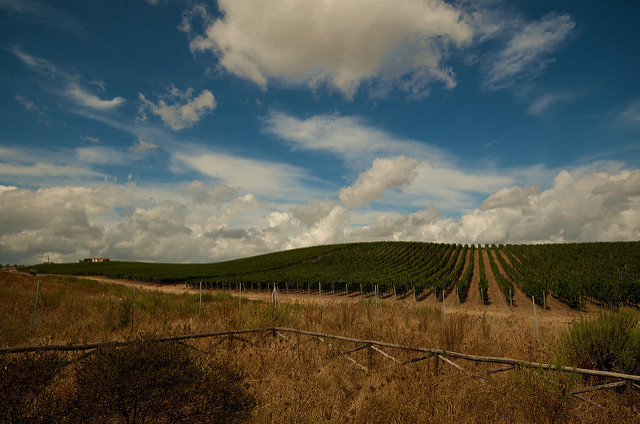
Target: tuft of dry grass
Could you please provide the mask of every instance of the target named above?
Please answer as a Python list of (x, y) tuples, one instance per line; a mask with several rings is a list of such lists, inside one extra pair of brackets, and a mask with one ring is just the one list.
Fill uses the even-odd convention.
[[(637, 421), (640, 417), (638, 393), (596, 392), (585, 396), (603, 405), (602, 410), (567, 395), (567, 389), (579, 384), (566, 376), (544, 373), (539, 375), (513, 371), (475, 378), (441, 362), (436, 375), (432, 359), (400, 366), (375, 351), (371, 357), (373, 372), (364, 372), (346, 358), (367, 366), (367, 349), (345, 355), (339, 353), (357, 346), (335, 341), (328, 343), (295, 334), (287, 334), (286, 338), (262, 334), (242, 336), (244, 340), (224, 341), (205, 339), (189, 343), (212, 361), (223, 361), (242, 370), (258, 403), (251, 417), (252, 422), (558, 422)], [(239, 308), (237, 296), (209, 292), (203, 293), (201, 314), (198, 294), (170, 294), (136, 289), (133, 333), (167, 336), (198, 332), (278, 326), (428, 348), (441, 348), (479, 355), (502, 356), (542, 362), (554, 362), (559, 329), (558, 324), (540, 323), (540, 347), (536, 342), (534, 322), (515, 315), (494, 315), (479, 313), (448, 312), (444, 322), (440, 306), (384, 299), (376, 307), (370, 298), (345, 301), (338, 296), (323, 298), (322, 313), (316, 302), (284, 303), (278, 308), (267, 302), (243, 300)], [(67, 277), (39, 276), (41, 284), (35, 331), (31, 334), (31, 321), (35, 296), (36, 278), (25, 275), (0, 272), (0, 348), (8, 346), (126, 339), (131, 335), (131, 289)], [(488, 370), (491, 366), (459, 360), (459, 364), (471, 373)], [(386, 348), (381, 349), (401, 362), (418, 355)]]

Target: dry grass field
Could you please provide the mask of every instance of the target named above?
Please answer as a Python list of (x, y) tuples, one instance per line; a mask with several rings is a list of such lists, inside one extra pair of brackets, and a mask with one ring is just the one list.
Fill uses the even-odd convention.
[[(239, 304), (237, 294), (203, 292), (201, 309), (199, 293), (180, 287), (157, 288), (139, 286), (135, 293), (135, 310), (131, 321), (132, 290), (126, 281), (119, 284), (56, 276), (32, 276), (3, 270), (0, 274), (0, 347), (122, 340), (140, 334), (167, 336), (193, 333), (278, 326), (426, 348), (437, 348), (478, 355), (505, 357), (548, 363), (564, 363), (557, 350), (559, 335), (575, 320), (596, 318), (597, 311), (578, 312), (560, 307), (537, 311), (540, 341), (538, 345), (532, 307), (458, 305), (449, 300), (445, 303), (446, 319), (443, 323), (442, 305), (433, 299), (417, 302), (412, 299), (396, 300), (391, 295), (379, 300), (376, 308), (375, 299), (356, 296), (324, 296), (321, 311), (316, 297), (282, 294), (280, 307), (273, 307), (267, 294), (246, 295)], [(317, 339), (289, 334), (286, 338), (256, 333), (231, 342), (214, 339), (202, 339), (188, 342), (204, 359), (225, 362), (241, 370), (249, 391), (256, 396), (257, 402), (249, 420), (255, 422), (636, 422), (640, 420), (640, 390), (618, 389), (586, 393), (584, 397), (602, 406), (596, 406), (568, 395), (570, 389), (590, 383), (568, 373), (515, 370), (478, 377), (470, 374), (491, 369), (490, 365), (456, 360), (467, 372), (462, 372), (441, 362), (437, 374), (432, 361), (427, 360), (399, 366), (378, 352), (372, 356), (372, 371), (365, 372), (346, 358), (367, 365), (365, 350), (346, 355), (337, 353), (357, 346), (345, 343), (323, 343)], [(413, 356), (386, 348), (384, 352), (403, 362)], [(38, 306), (33, 333), (32, 322), (37, 280), (40, 280)]]

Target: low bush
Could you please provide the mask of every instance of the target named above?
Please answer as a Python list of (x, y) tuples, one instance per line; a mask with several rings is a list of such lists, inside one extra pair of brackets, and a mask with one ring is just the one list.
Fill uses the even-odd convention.
[(257, 400), (248, 390), (241, 372), (229, 364), (194, 353), (188, 346), (175, 342), (160, 342), (153, 338), (143, 337), (131, 341), (124, 346), (106, 345), (87, 355), (80, 357), (72, 367), (64, 355), (57, 353), (36, 353), (3, 356), (0, 373), (0, 423), (87, 422), (113, 422), (132, 423), (165, 422), (178, 423), (183, 422), (232, 423), (248, 419)]
[(73, 418), (78, 421), (121, 422), (236, 422), (248, 417), (255, 403), (254, 397), (247, 392), (240, 371), (221, 363), (200, 361), (182, 344), (174, 342), (161, 343), (152, 338), (138, 338), (122, 347), (103, 347), (88, 358), (80, 362), (76, 371), (77, 393), (72, 409)]
[(55, 393), (60, 374), (65, 365), (64, 357), (57, 353), (44, 353), (40, 352), (17, 356), (4, 355), (1, 362), (0, 379), (0, 422), (11, 423), (27, 423), (59, 421), (64, 414), (64, 404)]
[(582, 368), (594, 369), (632, 374), (640, 374), (640, 336), (639, 317), (636, 311), (625, 310), (621, 310), (601, 312), (598, 318), (590, 321), (582, 320), (575, 323), (566, 331), (561, 334), (559, 345), (560, 353), (571, 365)]

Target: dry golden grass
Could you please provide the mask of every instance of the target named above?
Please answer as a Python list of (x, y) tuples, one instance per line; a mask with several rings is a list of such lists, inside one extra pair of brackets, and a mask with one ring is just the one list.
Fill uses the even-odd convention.
[[(308, 337), (287, 333), (288, 339), (262, 334), (242, 336), (246, 341), (222, 342), (213, 338), (190, 342), (195, 348), (240, 367), (245, 373), (250, 388), (260, 401), (251, 418), (255, 422), (632, 422), (640, 420), (639, 391), (604, 391), (584, 395), (605, 407), (597, 408), (567, 395), (567, 390), (582, 383), (565, 374), (547, 373), (542, 376), (521, 371), (511, 371), (475, 379), (441, 362), (436, 376), (432, 359), (399, 366), (376, 352), (372, 355), (373, 372), (364, 372), (336, 350), (354, 348), (354, 344), (332, 341), (330, 345)], [(377, 311), (372, 299), (344, 302), (336, 296), (323, 299), (322, 313), (316, 303), (283, 303), (279, 309), (265, 302), (244, 300), (239, 310), (237, 297), (225, 294), (204, 293), (201, 314), (197, 294), (168, 294), (137, 289), (135, 296), (134, 334), (144, 333), (164, 336), (210, 331), (278, 326), (428, 348), (440, 348), (479, 355), (508, 357), (541, 362), (555, 362), (559, 326), (554, 323), (540, 323), (540, 347), (536, 341), (534, 321), (518, 315), (469, 314), (462, 312), (448, 313), (444, 324), (440, 307), (419, 302), (415, 304), (390, 300), (379, 301)], [(0, 347), (126, 339), (131, 334), (131, 289), (67, 277), (28, 276), (0, 271)], [(30, 333), (37, 278), (41, 280), (35, 331)], [(492, 366), (457, 360), (459, 364), (471, 372), (487, 370)], [(402, 361), (419, 355), (386, 348), (385, 352)], [(348, 355), (366, 367), (366, 349)]]

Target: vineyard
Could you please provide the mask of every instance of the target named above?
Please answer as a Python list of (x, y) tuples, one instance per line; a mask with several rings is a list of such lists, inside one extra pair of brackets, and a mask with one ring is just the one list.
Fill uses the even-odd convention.
[[(201, 264), (171, 264), (123, 262), (48, 264), (24, 267), (23, 271), (84, 276), (92, 275), (160, 284), (184, 283), (205, 288), (230, 289), (240, 287), (253, 290), (272, 290), (275, 286), (280, 290), (306, 292), (318, 291), (347, 294), (354, 293), (393, 293), (397, 296), (413, 295), (418, 300), (431, 296), (438, 298), (455, 294), (461, 303), (466, 301), (469, 290), (476, 290), (483, 302), (487, 300), (487, 271), (491, 270), (507, 303), (512, 304), (517, 289), (542, 306), (550, 295), (577, 309), (583, 308), (585, 300), (605, 304), (640, 306), (640, 242), (587, 243), (532, 245), (470, 245), (412, 242), (372, 242), (319, 246), (285, 251), (219, 263)], [(474, 275), (479, 279), (476, 285), (471, 284)], [(473, 266), (479, 256), (478, 266)]]

